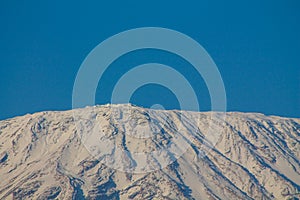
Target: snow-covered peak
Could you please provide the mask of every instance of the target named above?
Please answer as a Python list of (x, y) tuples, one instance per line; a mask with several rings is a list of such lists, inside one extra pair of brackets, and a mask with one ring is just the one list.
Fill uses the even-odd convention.
[(108, 104), (61, 112), (42, 112), (0, 121), (0, 199), (14, 198), (19, 199), (44, 199), (48, 198), (67, 199), (206, 199), (280, 199), (299, 198), (300, 184), (300, 120), (253, 113), (240, 113), (190, 112), (177, 110), (167, 111), (142, 108), (128, 104), (112, 105)]

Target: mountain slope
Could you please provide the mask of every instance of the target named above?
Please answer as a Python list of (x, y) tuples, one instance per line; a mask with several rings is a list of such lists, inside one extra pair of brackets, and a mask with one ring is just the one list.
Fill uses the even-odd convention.
[[(0, 121), (0, 199), (149, 199), (296, 199), (300, 197), (300, 120), (250, 113), (227, 113), (224, 119), (221, 114), (208, 112), (202, 113), (190, 112), (150, 110), (129, 105), (106, 105), (61, 112), (42, 112)], [(179, 132), (183, 143), (169, 143), (177, 137)], [(210, 142), (210, 133), (217, 133), (214, 142)], [(103, 143), (97, 143), (94, 138), (104, 138)], [(95, 122), (101, 122), (101, 127), (95, 127)], [(159, 152), (156, 156), (150, 152)], [(114, 145), (111, 150), (110, 141)]]

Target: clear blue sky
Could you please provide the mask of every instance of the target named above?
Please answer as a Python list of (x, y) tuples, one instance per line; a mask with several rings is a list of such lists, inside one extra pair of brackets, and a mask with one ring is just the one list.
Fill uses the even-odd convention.
[[(0, 1), (0, 119), (46, 110), (61, 110), (72, 109), (72, 90), (77, 71), (87, 54), (98, 44), (110, 36), (122, 31), (133, 28), (151, 26), (170, 28), (186, 34), (198, 41), (208, 52), (214, 60), (221, 73), (225, 84), (227, 95), (227, 107), (229, 111), (260, 112), (269, 115), (276, 115), (292, 117), (300, 117), (300, 37), (300, 4), (298, 0), (263, 1), (259, 0), (245, 1), (194, 1), (190, 2), (178, 1), (104, 1), (84, 1), (80, 3), (72, 1), (10, 1)], [(155, 61), (179, 67), (185, 65), (183, 61), (165, 52), (150, 50), (142, 52), (138, 51), (122, 57), (116, 61), (102, 81), (113, 84), (123, 71), (116, 67), (124, 64), (128, 67), (145, 62)], [(157, 102), (170, 109), (177, 108), (178, 104), (172, 93), (165, 88), (157, 85), (148, 85), (139, 89), (132, 97), (132, 102), (146, 107)], [(203, 110), (210, 110), (210, 103), (205, 83), (200, 83), (198, 87), (200, 103)], [(108, 97), (112, 87), (98, 88), (96, 102), (100, 104), (109, 101)], [(191, 74), (187, 74), (191, 81), (198, 79)]]

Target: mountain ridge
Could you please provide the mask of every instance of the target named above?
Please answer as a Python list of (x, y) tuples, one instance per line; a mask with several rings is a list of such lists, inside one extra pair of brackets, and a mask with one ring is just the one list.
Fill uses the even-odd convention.
[[(272, 114), (266, 114), (262, 112), (242, 111), (238, 111), (230, 110), (232, 111), (227, 111), (224, 113), (231, 114), (235, 114), (233, 113), (240, 114), (251, 114), (262, 115), (268, 117), (276, 117), (292, 119), (300, 119), (299, 117), (295, 117), (287, 116)], [(63, 112), (70, 111), (70, 109), (64, 109), (62, 110), (45, 110), (33, 112), (30, 112), (19, 115), (9, 117), (4, 119), (0, 119), (0, 121), (3, 121), (8, 120), (13, 118), (22, 117), (28, 115), (32, 115), (40, 113), (55, 112)], [(106, 104), (99, 104), (92, 106), (87, 106), (80, 108), (71, 109), (72, 110), (85, 109), (111, 105), (122, 106), (127, 106), (127, 105), (140, 108), (147, 109), (154, 109), (152, 108), (142, 107), (142, 106), (130, 103), (112, 104), (108, 104), (110, 103)], [(171, 109), (162, 109), (156, 108), (153, 110), (170, 111), (181, 111), (188, 112), (207, 113), (223, 113), (225, 112), (219, 111), (193, 111), (189, 110)]]
[[(83, 198), (88, 199), (201, 199), (284, 199), (299, 198), (300, 184), (300, 120), (296, 118), (286, 118), (253, 113), (226, 113), (226, 119), (221, 123), (211, 120), (210, 116), (213, 112), (169, 111), (155, 111), (130, 105), (107, 105), (83, 108), (76, 111), (83, 111), (90, 119), (108, 123), (104, 130), (108, 137), (112, 136), (123, 151), (132, 153), (132, 157), (126, 157), (127, 154), (122, 154), (122, 162), (118, 162), (118, 153), (110, 157), (115, 159), (113, 164), (106, 163), (105, 158), (95, 159), (83, 144), (84, 142), (76, 130), (76, 115), (81, 116), (73, 111), (46, 111), (22, 116), (0, 121), (0, 176), (3, 180), (0, 184), (0, 198), (20, 198), (77, 199)], [(161, 146), (168, 146), (168, 140), (176, 136), (174, 127), (171, 122), (176, 124), (183, 123), (183, 132), (192, 137), (185, 152), (165, 166), (158, 169), (144, 166), (145, 173), (134, 173), (135, 151), (147, 151), (152, 148), (157, 149)], [(213, 147), (209, 148), (204, 144), (207, 137), (208, 123), (212, 123), (213, 130), (224, 130)], [(156, 129), (157, 134), (151, 135), (151, 140), (142, 141), (144, 134), (139, 138), (142, 142), (136, 140), (132, 137), (145, 132)], [(125, 117), (125, 109), (130, 111), (128, 116), (136, 116), (133, 120)], [(171, 150), (166, 152), (166, 158), (171, 158), (175, 151)], [(163, 165), (162, 161), (152, 161), (154, 157), (148, 161), (152, 164)], [(163, 112), (170, 120), (166, 124)], [(90, 130), (89, 126), (83, 126), (84, 130)], [(182, 119), (176, 114), (182, 113)], [(151, 119), (160, 124), (151, 123)], [(199, 116), (200, 122), (194, 119)], [(136, 142), (140, 145), (131, 145)], [(118, 137), (123, 138), (119, 142)], [(113, 169), (117, 167), (123, 170)], [(143, 146), (144, 142), (149, 145)]]

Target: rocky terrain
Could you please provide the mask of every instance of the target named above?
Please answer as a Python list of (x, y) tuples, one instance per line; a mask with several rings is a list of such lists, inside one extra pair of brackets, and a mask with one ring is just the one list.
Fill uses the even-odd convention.
[(0, 199), (300, 199), (300, 119), (285, 118), (253, 113), (227, 113), (225, 118), (223, 113), (151, 110), (130, 105), (104, 105), (68, 111), (54, 112), (42, 112), (0, 121)]

